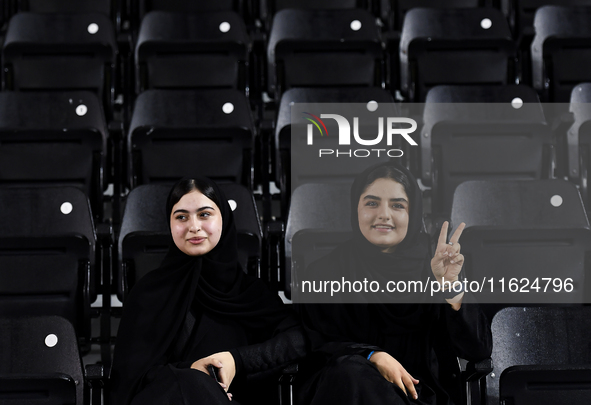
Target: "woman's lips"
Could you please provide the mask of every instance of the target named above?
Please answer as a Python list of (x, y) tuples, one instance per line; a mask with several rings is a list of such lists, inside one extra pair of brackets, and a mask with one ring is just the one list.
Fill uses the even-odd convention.
[(206, 238), (200, 237), (196, 238), (194, 238), (188, 239), (188, 242), (195, 245), (202, 243)]
[(380, 232), (389, 232), (395, 229), (392, 225), (382, 224), (376, 224), (378, 225), (374, 225), (371, 227)]

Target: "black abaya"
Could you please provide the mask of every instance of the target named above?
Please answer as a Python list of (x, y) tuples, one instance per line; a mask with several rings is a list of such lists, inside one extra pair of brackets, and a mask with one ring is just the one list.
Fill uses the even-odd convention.
[[(222, 231), (220, 240), (210, 252), (200, 256), (188, 256), (171, 243), (170, 249), (161, 266), (144, 277), (134, 286), (124, 304), (123, 315), (117, 338), (111, 380), (111, 395), (113, 405), (144, 404), (163, 404), (188, 405), (228, 403), (227, 396), (213, 378), (190, 367), (193, 362), (220, 351), (231, 351), (236, 365), (236, 376), (230, 388), (242, 402), (262, 403), (259, 392), (254, 395), (249, 390), (252, 385), (240, 384), (247, 377), (264, 377), (270, 372), (303, 356), (307, 350), (302, 328), (290, 311), (285, 307), (277, 295), (270, 292), (261, 280), (246, 275), (239, 266), (237, 256), (236, 233), (233, 216), (226, 199), (216, 184), (207, 179), (200, 179), (212, 188), (220, 203), (218, 207), (222, 216)], [(169, 218), (173, 208), (169, 198), (167, 213)]]
[[(296, 392), (299, 405), (335, 403), (346, 405), (361, 404), (406, 404), (411, 403), (448, 405), (452, 402), (438, 380), (438, 363), (434, 348), (436, 342), (454, 355), (470, 360), (479, 360), (490, 356), (492, 340), (488, 322), (476, 304), (467, 303), (471, 298), (466, 294), (460, 310), (456, 311), (443, 301), (427, 299), (421, 304), (306, 304), (297, 306), (304, 324), (309, 329), (314, 352), (311, 358), (303, 364)], [(422, 223), (422, 199), (420, 190), (412, 174), (402, 167), (390, 162), (372, 167), (358, 176), (353, 184), (351, 194), (351, 223), (354, 237), (337, 248), (328, 255), (309, 266), (305, 273), (322, 279), (337, 274), (351, 280), (367, 277), (369, 281), (378, 280), (382, 284), (385, 280), (425, 279), (430, 273), (431, 248)], [(410, 180), (405, 190), (409, 200), (409, 222), (406, 236), (393, 253), (384, 253), (365, 239), (358, 226), (357, 206), (371, 172), (378, 166), (394, 166)], [(398, 386), (387, 381), (367, 358), (371, 350), (388, 352), (414, 377), (421, 382), (417, 385), (418, 401), (408, 397)], [(413, 300), (417, 297), (402, 297), (400, 301)]]

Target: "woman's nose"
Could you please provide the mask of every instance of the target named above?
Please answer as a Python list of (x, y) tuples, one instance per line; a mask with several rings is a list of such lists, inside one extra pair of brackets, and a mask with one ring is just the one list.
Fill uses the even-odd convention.
[(195, 220), (197, 219), (192, 219), (190, 223), (189, 231), (192, 232), (196, 233), (200, 230), (199, 221)]
[(379, 209), (378, 214), (378, 218), (383, 220), (387, 220), (390, 219), (390, 215), (388, 210), (387, 207), (383, 207), (383, 206)]

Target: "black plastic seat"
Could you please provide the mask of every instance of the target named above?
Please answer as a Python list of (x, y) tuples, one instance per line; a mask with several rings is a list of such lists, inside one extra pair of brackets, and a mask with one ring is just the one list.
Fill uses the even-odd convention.
[[(591, 230), (576, 186), (564, 180), (492, 181), (481, 181), (462, 182), (455, 191), (451, 218), (454, 226), (465, 221), (466, 227), (461, 238), (462, 252), (465, 257), (464, 274), (469, 281), (477, 281), (484, 284), (483, 289), (475, 295), (479, 303), (506, 305), (511, 304), (574, 303), (589, 302), (589, 272), (591, 268)], [(492, 283), (495, 292), (489, 291)]]
[(368, 0), (255, 0), (260, 10), (259, 13), (262, 21), (266, 21), (267, 25), (271, 26), (274, 15), (278, 12), (285, 9), (323, 10), (356, 9), (360, 9), (371, 10), (372, 6)]
[(92, 217), (86, 196), (78, 189), (71, 187), (49, 187), (45, 188), (0, 188), (0, 272), (0, 315), (21, 317), (55, 315), (64, 317), (74, 325), (78, 336), (87, 340), (90, 336), (90, 304), (96, 297), (96, 265), (95, 250), (96, 238)]
[(414, 8), (407, 12), (403, 24), (400, 45), (400, 59), (401, 91), (409, 101), (420, 102), (424, 101), (428, 90), (437, 85), (502, 85), (515, 83), (516, 44), (512, 40), (510, 29), (506, 20), (500, 11), (492, 8), (442, 9)]
[(161, 11), (154, 11), (147, 14), (142, 20), (135, 50), (136, 76), (136, 89), (138, 93), (151, 88), (159, 89), (188, 88), (232, 88), (245, 90), (247, 86), (250, 41), (243, 19), (233, 11), (201, 13), (177, 13)]
[(432, 211), (436, 216), (449, 217), (454, 190), (463, 181), (480, 179), (517, 180), (553, 178), (555, 161), (554, 142), (541, 105), (534, 91), (530, 87), (513, 85), (509, 86), (437, 86), (428, 93), (423, 116), (424, 125), (421, 134), (421, 177), (424, 184), (432, 187)]
[(96, 215), (100, 216), (102, 209), (102, 201), (105, 179), (108, 130), (101, 104), (96, 95), (90, 92), (72, 91), (43, 93), (0, 92), (0, 184), (15, 186), (44, 186), (71, 185), (80, 188), (89, 197)]
[(120, 14), (122, 0), (16, 0), (16, 12), (52, 13), (100, 13), (113, 18), (114, 22)]
[(565, 138), (564, 146), (566, 151), (567, 173), (569, 180), (578, 185), (584, 203), (588, 212), (591, 212), (591, 191), (589, 187), (591, 168), (591, 83), (582, 83), (574, 88), (571, 94), (570, 110), (574, 116), (574, 122), (569, 129)]
[(204, 13), (216, 11), (234, 11), (244, 16), (248, 11), (248, 1), (242, 0), (220, 0), (212, 2), (179, 0), (131, 0), (132, 14), (136, 16), (140, 21), (147, 14), (152, 11), (163, 11), (189, 13)]
[(274, 95), (277, 101), (285, 90), (294, 87), (334, 87), (345, 86), (370, 87), (374, 86), (381, 87), (383, 80), (383, 57), (379, 31), (373, 16), (368, 11), (359, 9), (339, 10), (316, 10), (284, 9), (274, 15), (267, 48), (269, 94)]
[(3, 78), (3, 90), (26, 91), (54, 91), (89, 90), (97, 94), (104, 104), (108, 116), (113, 105), (117, 47), (113, 25), (109, 17), (103, 14), (94, 13), (72, 14), (53, 14), (19, 13), (12, 17), (8, 25), (5, 41), (2, 50)]
[[(165, 255), (172, 241), (165, 209), (167, 197), (171, 186), (149, 184), (137, 187), (130, 192), (127, 199), (121, 230), (118, 241), (119, 263), (119, 272), (115, 276), (118, 298), (123, 301), (127, 293), (139, 279), (150, 271), (158, 267)], [(220, 187), (228, 199), (230, 206), (235, 206), (234, 213), (238, 235), (238, 243), (239, 259), (244, 271), (262, 277), (259, 264), (261, 255), (262, 237), (261, 229), (253, 196), (251, 192), (243, 186), (236, 184), (221, 184)]]
[(43, 405), (86, 404), (84, 392), (86, 385), (75, 332), (72, 326), (66, 319), (57, 316), (5, 318), (3, 315), (0, 319), (0, 377), (0, 400), (3, 404), (28, 405)]
[(350, 212), (350, 196), (351, 183), (312, 183), (302, 184), (294, 190), (288, 215), (284, 241), (285, 261), (283, 268), (285, 295), (290, 298), (292, 290), (298, 288), (298, 280), (292, 280), (292, 275), (306, 269), (309, 264), (329, 253), (337, 246), (351, 237)]
[(568, 103), (572, 89), (579, 83), (591, 80), (591, 72), (589, 68), (591, 64), (591, 7), (543, 6), (536, 11), (534, 22), (535, 36), (531, 45), (532, 65), (532, 78), (533, 86), (542, 96), (542, 100), (557, 103)]
[[(293, 103), (304, 103), (315, 104), (322, 111), (322, 103), (354, 103), (366, 105), (369, 101), (374, 101), (379, 104), (385, 104), (389, 112), (380, 111), (380, 116), (396, 116), (398, 110), (394, 103), (393, 97), (388, 91), (377, 88), (294, 88), (288, 90), (282, 95), (277, 114), (272, 154), (273, 179), (282, 192), (283, 204), (283, 215), (287, 214), (288, 202), (292, 187), (292, 178), (295, 179), (294, 188), (311, 177), (313, 182), (321, 180), (320, 175), (313, 166), (307, 170), (306, 165), (296, 165), (300, 170), (292, 174), (292, 168), (291, 107)], [(350, 180), (368, 166), (379, 161), (373, 159), (369, 162), (362, 159), (343, 159), (331, 162), (330, 166), (323, 173), (324, 178), (333, 180), (338, 177), (346, 181)], [(391, 147), (401, 147), (396, 138), (397, 144)], [(382, 160), (387, 161), (388, 157), (384, 155)], [(330, 121), (326, 120), (327, 125), (331, 125)]]
[(142, 93), (137, 98), (127, 139), (127, 152), (128, 182), (131, 188), (141, 184), (156, 183), (171, 184), (190, 173), (198, 173), (220, 182), (236, 182), (251, 187), (252, 183), (253, 157), (253, 149), (255, 130), (246, 95), (238, 90), (224, 89), (222, 90), (149, 90)]
[(562, 403), (576, 405), (587, 404), (591, 393), (591, 351), (588, 344), (591, 339), (591, 307), (556, 307), (515, 307), (502, 309), (492, 320), (494, 374), (487, 376), (488, 404), (500, 404), (528, 405), (532, 404), (545, 405)]

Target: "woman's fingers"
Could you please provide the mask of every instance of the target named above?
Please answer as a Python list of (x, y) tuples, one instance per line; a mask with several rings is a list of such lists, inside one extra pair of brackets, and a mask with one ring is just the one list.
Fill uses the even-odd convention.
[(404, 376), (403, 375), (402, 381), (406, 387), (407, 389), (406, 391), (408, 395), (415, 399), (419, 398), (418, 397), (415, 387), (414, 379), (408, 374)]
[(452, 243), (454, 244), (458, 242), (461, 235), (466, 225), (463, 221), (458, 227), (450, 239), (450, 243)]
[(438, 250), (442, 249), (445, 245), (446, 244), (448, 228), (449, 224), (446, 220), (442, 226), (438, 240), (438, 244), (437, 249)]

